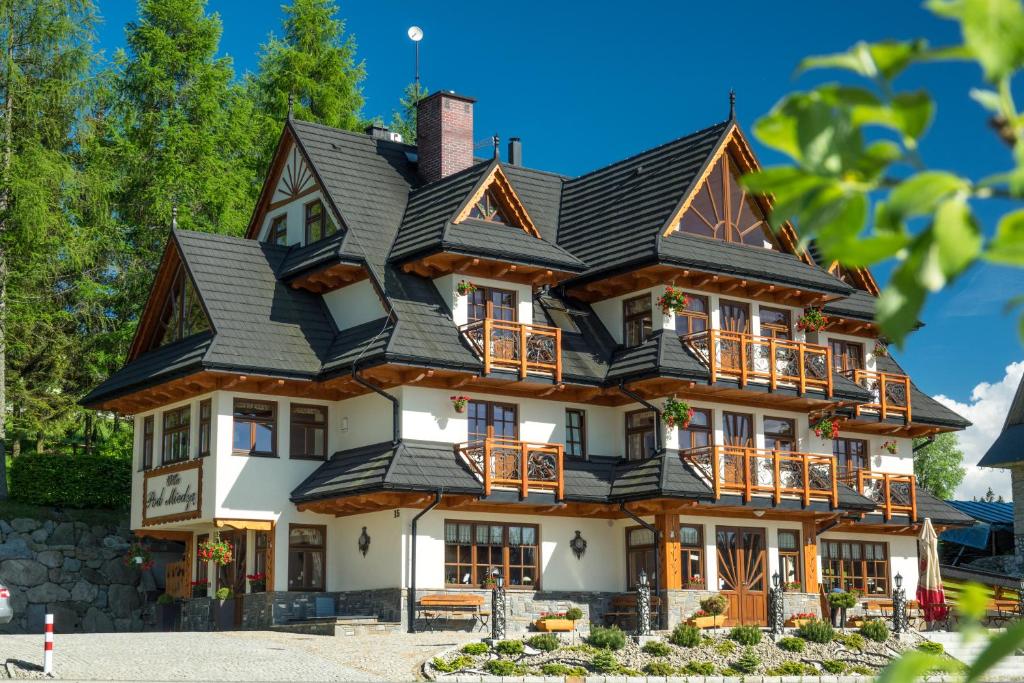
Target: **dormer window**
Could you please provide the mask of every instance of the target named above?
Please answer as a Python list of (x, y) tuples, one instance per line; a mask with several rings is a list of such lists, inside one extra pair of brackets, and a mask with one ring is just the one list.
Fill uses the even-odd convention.
[(327, 214), (324, 206), (322, 200), (316, 200), (305, 205), (305, 243), (308, 244), (315, 242), (335, 234), (337, 227)]
[(487, 190), (481, 197), (471, 208), (467, 217), (488, 222), (503, 224), (507, 224), (508, 222), (490, 190)]
[(159, 341), (156, 346), (162, 346), (210, 329), (210, 325), (191, 280), (183, 269), (179, 268), (177, 275), (171, 287), (161, 319), (161, 331), (156, 337)]
[(270, 227), (267, 238), (267, 242), (274, 245), (281, 245), (283, 246), (287, 244), (287, 214), (281, 214), (273, 218)]

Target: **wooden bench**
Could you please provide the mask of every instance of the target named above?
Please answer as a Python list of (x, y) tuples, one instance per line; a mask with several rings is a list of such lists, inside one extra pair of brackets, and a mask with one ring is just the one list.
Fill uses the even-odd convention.
[[(636, 626), (637, 606), (637, 596), (633, 594), (623, 594), (612, 598), (609, 610), (604, 615), (605, 626), (617, 625), (627, 631)], [(651, 618), (652, 624), (656, 629), (659, 622), (661, 600), (658, 596), (651, 596)]]
[[(989, 596), (986, 606), (986, 613), (982, 620), (992, 626), (1004, 625), (1008, 622), (1020, 619), (1018, 596), (1018, 590), (999, 585), (991, 586), (984, 586)], [(956, 602), (963, 587), (963, 582), (956, 580), (944, 580), (943, 586), (949, 613), (954, 614), (952, 605)], [(951, 620), (947, 619), (947, 624)]]
[(428, 630), (432, 630), (436, 622), (443, 619), (446, 627), (452, 618), (470, 619), (484, 627), (486, 618), (491, 614), (483, 609), (484, 599), (483, 595), (469, 594), (439, 594), (425, 595), (417, 602), (417, 610), (423, 619)]

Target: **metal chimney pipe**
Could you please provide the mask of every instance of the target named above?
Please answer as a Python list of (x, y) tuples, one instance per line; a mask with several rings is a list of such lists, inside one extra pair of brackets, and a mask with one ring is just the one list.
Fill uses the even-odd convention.
[(510, 137), (508, 143), (507, 164), (514, 166), (522, 166), (522, 145), (520, 137)]

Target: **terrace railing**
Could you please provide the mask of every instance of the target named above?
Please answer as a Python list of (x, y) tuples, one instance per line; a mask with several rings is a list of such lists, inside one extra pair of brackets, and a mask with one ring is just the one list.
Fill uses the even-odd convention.
[(877, 509), (881, 511), (886, 521), (890, 520), (894, 514), (907, 514), (912, 521), (917, 519), (915, 477), (911, 474), (900, 474), (877, 472), (863, 469), (841, 470), (839, 478), (841, 482), (849, 486), (862, 495), (876, 503)]
[(561, 444), (539, 443), (499, 438), (489, 438), (455, 445), (456, 451), (466, 462), (483, 483), (485, 495), (490, 495), (493, 488), (509, 488), (518, 490), (524, 499), (531, 490), (553, 491), (559, 501), (564, 495), (564, 477), (563, 464), (564, 448)]
[(489, 319), (472, 322), (459, 328), (482, 361), (484, 375), (494, 368), (518, 370), (520, 378), (524, 380), (529, 372), (551, 376), (555, 382), (561, 382), (562, 370), (561, 341), (561, 329), (554, 327)]
[(912, 414), (910, 378), (901, 374), (854, 369), (846, 373), (851, 380), (872, 394), (872, 400), (857, 405), (854, 412), (858, 416), (865, 413), (874, 414), (884, 421), (890, 416), (902, 417), (907, 423), (911, 422)]

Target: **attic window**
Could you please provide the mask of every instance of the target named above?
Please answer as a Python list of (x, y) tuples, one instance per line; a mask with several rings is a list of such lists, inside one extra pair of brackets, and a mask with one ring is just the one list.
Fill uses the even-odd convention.
[(490, 222), (502, 224), (508, 224), (508, 220), (505, 217), (498, 203), (495, 199), (492, 192), (488, 189), (473, 206), (468, 215), (469, 218)]
[(337, 232), (337, 228), (334, 222), (328, 214), (321, 200), (316, 200), (305, 205), (305, 243), (309, 244), (320, 240), (330, 236)]
[(210, 329), (210, 324), (199, 301), (197, 293), (191, 279), (185, 272), (183, 268), (179, 268), (178, 272), (168, 294), (164, 309), (161, 314), (159, 331), (156, 336), (157, 342), (153, 348), (175, 342)]
[(692, 202), (680, 219), (680, 231), (729, 242), (752, 246), (772, 248), (774, 243), (762, 210), (737, 180), (739, 170), (728, 154), (723, 154), (711, 170), (706, 179), (694, 196)]

